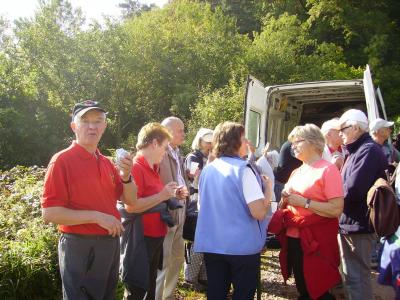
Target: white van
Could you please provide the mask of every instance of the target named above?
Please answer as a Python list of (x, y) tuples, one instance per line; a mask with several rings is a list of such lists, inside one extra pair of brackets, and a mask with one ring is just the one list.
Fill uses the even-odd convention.
[(325, 121), (335, 117), (340, 117), (343, 112), (351, 108), (360, 109), (367, 113), (370, 122), (378, 117), (387, 118), (382, 97), (379, 89), (375, 90), (372, 81), (371, 72), (367, 64), (363, 79), (349, 80), (341, 80), (310, 82), (278, 85), (264, 87), (263, 83), (249, 75), (247, 82), (245, 104), (245, 132), (246, 136), (256, 148), (256, 156), (260, 156), (266, 143), (270, 143), (270, 150), (279, 150), (281, 146), (287, 139), (288, 134), (297, 125), (308, 123), (313, 123), (319, 126)]

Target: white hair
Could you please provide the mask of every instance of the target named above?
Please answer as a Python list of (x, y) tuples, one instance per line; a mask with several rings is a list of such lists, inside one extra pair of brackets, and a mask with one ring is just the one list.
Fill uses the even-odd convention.
[(276, 150), (272, 150), (274, 151), (267, 152), (265, 156), (266, 156), (267, 160), (270, 164), (270, 166), (274, 169), (278, 167), (279, 161), (279, 154)]
[(369, 130), (368, 124), (363, 122), (351, 120), (346, 122), (347, 126), (355, 126), (359, 127), (361, 131), (366, 132), (370, 131)]
[(177, 123), (183, 123), (182, 120), (176, 117), (172, 116), (166, 118), (161, 122), (161, 126), (162, 125), (168, 128), (171, 128), (172, 124)]

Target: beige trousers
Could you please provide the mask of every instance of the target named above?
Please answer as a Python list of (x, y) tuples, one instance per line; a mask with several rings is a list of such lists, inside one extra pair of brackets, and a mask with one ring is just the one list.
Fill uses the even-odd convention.
[(178, 280), (184, 261), (184, 241), (182, 237), (184, 219), (185, 217), (185, 209), (178, 209), (178, 218), (179, 222), (178, 225), (169, 228), (163, 244), (163, 266), (162, 270), (158, 270), (156, 286), (156, 300), (170, 300), (175, 299), (174, 294)]

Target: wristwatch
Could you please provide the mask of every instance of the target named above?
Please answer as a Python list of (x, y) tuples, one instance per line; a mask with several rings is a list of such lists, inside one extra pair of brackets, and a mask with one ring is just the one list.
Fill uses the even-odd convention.
[(124, 181), (121, 177), (121, 181), (123, 184), (127, 184), (132, 182), (132, 176), (130, 173), (128, 180)]
[(305, 202), (304, 208), (308, 209), (310, 206), (311, 200), (310, 199), (306, 199), (306, 204)]

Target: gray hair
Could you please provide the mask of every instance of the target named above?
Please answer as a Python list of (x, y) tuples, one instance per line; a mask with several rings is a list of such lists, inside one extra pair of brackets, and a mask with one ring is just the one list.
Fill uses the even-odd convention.
[[(75, 115), (73, 119), (73, 123), (77, 123), (80, 122), (80, 121), (84, 115), (81, 116)], [(105, 122), (107, 118), (107, 114), (103, 112), (104, 120)]]
[(325, 146), (325, 140), (323, 135), (319, 127), (314, 124), (306, 124), (303, 126), (296, 126), (290, 133), (288, 137), (288, 141), (292, 142), (297, 138), (299, 137), (305, 140), (314, 146), (321, 155), (323, 151)]

